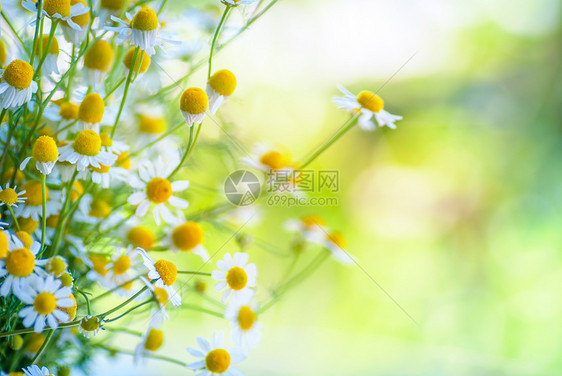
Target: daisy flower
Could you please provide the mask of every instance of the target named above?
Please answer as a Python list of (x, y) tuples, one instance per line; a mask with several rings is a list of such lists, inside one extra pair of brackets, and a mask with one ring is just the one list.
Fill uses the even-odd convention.
[(100, 8), (98, 12), (99, 21), (99, 25), (102, 26), (106, 24), (108, 20), (111, 16), (118, 16), (126, 3), (129, 1), (127, 0), (101, 0), (100, 4)]
[[(134, 63), (134, 72), (138, 72), (139, 76), (143, 74), (147, 71), (149, 67), (151, 62), (151, 58), (147, 53), (143, 51), (142, 54), (142, 60), (139, 55)], [(131, 48), (125, 55), (123, 59), (123, 63), (126, 69), (125, 73), (127, 76), (133, 65), (133, 60), (135, 48)]]
[(289, 220), (285, 222), (285, 229), (291, 232), (295, 232), (299, 234), (303, 237), (309, 239), (313, 237), (317, 239), (325, 237), (326, 232), (327, 230), (325, 229), (326, 223), (324, 219), (321, 216), (312, 214), (313, 215), (306, 215), (297, 220), (293, 219)]
[(74, 165), (76, 165), (77, 171), (82, 171), (91, 166), (99, 169), (101, 165), (108, 166), (113, 165), (117, 158), (116, 154), (109, 153), (105, 151), (101, 150), (101, 138), (94, 130), (87, 129), (80, 132), (76, 137), (74, 141), (70, 141), (65, 145), (59, 148), (59, 161), (64, 162), (69, 162)]
[(224, 69), (216, 72), (210, 78), (207, 85), (207, 93), (209, 100), (209, 105), (211, 114), (214, 115), (222, 104), (232, 95), (236, 88), (237, 82), (235, 75), (229, 70)]
[[(80, 30), (80, 25), (74, 22), (73, 17), (79, 16), (88, 13), (89, 8), (85, 6), (85, 3), (73, 0), (69, 1), (53, 0), (43, 0), (43, 7), (42, 11), (43, 15), (53, 20), (57, 19), (62, 21), (71, 28), (75, 30)], [(22, 6), (26, 9), (32, 12), (37, 12), (37, 8), (36, 3), (32, 0), (22, 0)], [(34, 25), (36, 20), (34, 19), (31, 25)]]
[(146, 331), (141, 338), (141, 342), (135, 347), (134, 358), (135, 362), (139, 362), (143, 358), (145, 354), (150, 354), (156, 352), (162, 346), (164, 339), (163, 331), (160, 329), (158, 324), (151, 323)]
[(231, 366), (231, 364), (239, 363), (244, 360), (246, 356), (236, 347), (227, 350), (222, 347), (224, 347), (223, 332), (215, 332), (213, 336), (212, 343), (201, 337), (196, 338), (200, 349), (188, 348), (187, 350), (192, 356), (203, 359), (187, 365), (187, 367), (200, 372), (196, 376), (216, 376), (220, 375), (229, 376), (244, 376), (242, 372)]
[(124, 234), (128, 243), (129, 243), (136, 247), (139, 247), (149, 252), (153, 247), (156, 241), (156, 237), (153, 231), (150, 227), (142, 225), (136, 223), (128, 227)]
[(18, 315), (23, 319), (22, 324), (27, 328), (33, 326), (34, 331), (38, 333), (42, 332), (46, 326), (46, 322), (51, 329), (56, 329), (59, 322), (65, 322), (69, 320), (69, 315), (59, 308), (71, 308), (74, 304), (73, 300), (68, 297), (72, 292), (70, 288), (61, 286), (61, 281), (49, 275), (45, 279), (39, 278), (33, 278), (27, 289), (17, 297), (28, 306), (19, 311)]
[[(16, 216), (26, 218), (30, 217), (37, 222), (43, 214), (42, 203), (42, 187), (40, 182), (34, 180), (30, 180), (22, 185), (22, 189), (26, 193), (22, 196), (26, 200), (25, 205), (18, 206), (16, 213), (15, 211)], [(59, 199), (60, 197), (60, 192), (54, 192), (52, 199), (50, 201), (50, 190), (45, 186), (46, 196), (46, 217), (56, 214), (60, 211), (62, 204)]]
[(127, 40), (133, 45), (138, 47), (149, 56), (155, 55), (155, 46), (162, 46), (162, 42), (158, 35), (160, 26), (158, 20), (158, 16), (154, 10), (147, 8), (140, 8), (132, 18), (128, 12), (126, 15), (126, 21), (114, 16), (110, 19), (122, 25), (117, 27), (105, 26), (106, 30), (112, 31), (119, 35), (119, 39), (122, 41)]
[(123, 142), (113, 140), (107, 133), (101, 133), (100, 136), (101, 140), (102, 150), (108, 152), (118, 155), (124, 152), (129, 150), (129, 146)]
[(25, 158), (23, 162), (20, 165), (20, 170), (24, 170), (31, 159), (32, 158), (36, 160), (35, 168), (45, 175), (49, 175), (52, 171), (58, 159), (59, 155), (57, 145), (55, 141), (52, 137), (44, 135), (39, 137), (35, 142), (32, 151), (32, 156)]
[(16, 191), (17, 187), (11, 188), (9, 183), (7, 183), (4, 189), (0, 185), (0, 207), (5, 204), (5, 205), (13, 207), (17, 207), (19, 203), (25, 203), (26, 197), (22, 196), (26, 193), (25, 189), (19, 192)]
[(1, 81), (0, 86), (0, 98), (2, 102), (2, 108), (7, 109), (12, 109), (20, 106), (30, 101), (32, 96), (38, 89), (37, 82), (33, 81), (34, 70), (30, 64), (21, 60), (16, 59), (9, 64), (2, 70), (0, 70)]
[(46, 272), (41, 268), (47, 262), (44, 260), (37, 260), (35, 258), (41, 247), (40, 242), (33, 242), (30, 248), (25, 248), (22, 242), (15, 236), (11, 236), (8, 240), (8, 252), (5, 258), (0, 259), (0, 278), (4, 279), (0, 287), (0, 296), (6, 296), (13, 291), (15, 295), (19, 297), (25, 290), (31, 281), (38, 276), (45, 276)]
[(344, 109), (353, 114), (361, 113), (358, 123), (363, 130), (370, 131), (375, 129), (375, 125), (372, 120), (374, 116), (377, 124), (381, 127), (385, 125), (391, 128), (396, 129), (395, 122), (403, 117), (391, 114), (384, 110), (384, 101), (377, 95), (369, 91), (362, 91), (356, 96), (340, 85), (338, 85), (338, 89), (344, 94), (344, 97), (338, 97), (334, 98), (334, 102), (340, 109)]
[(58, 42), (55, 36), (52, 37), (51, 44), (49, 49), (47, 52), (47, 48), (49, 37), (49, 35), (43, 35), (41, 44), (42, 48), (40, 51), (40, 44), (37, 43), (35, 51), (35, 55), (37, 58), (34, 62), (34, 69), (36, 69), (41, 57), (46, 54), (46, 56), (42, 66), (42, 71), (47, 75), (54, 73), (59, 74), (58, 63), (59, 51), (60, 51)]
[(180, 99), (180, 109), (188, 127), (191, 127), (195, 123), (202, 123), (209, 105), (209, 99), (205, 91), (199, 88), (190, 88), (184, 91)]
[(242, 162), (251, 167), (268, 172), (273, 170), (276, 171), (286, 169), (291, 170), (291, 157), (288, 151), (278, 147), (272, 147), (261, 144), (254, 147), (254, 155), (242, 158)]
[(162, 323), (169, 318), (166, 309), (167, 303), (171, 301), (168, 293), (166, 289), (159, 287), (154, 286), (150, 281), (143, 277), (141, 277), (141, 281), (148, 287), (151, 292), (154, 299), (157, 303), (160, 309), (152, 315), (154, 322)]
[(71, 0), (70, 3), (72, 8), (81, 9), (82, 14), (75, 14), (64, 23), (62, 25), (63, 34), (66, 40), (76, 46), (79, 46), (86, 38), (91, 20), (91, 16), (85, 0)]
[(86, 95), (79, 106), (78, 113), (78, 119), (84, 130), (87, 129), (93, 130), (97, 133), (100, 133), (100, 123), (102, 122), (105, 110), (105, 105), (103, 100), (101, 96), (97, 93), (91, 93)]
[(158, 136), (162, 134), (166, 131), (167, 127), (165, 118), (163, 116), (159, 116), (155, 117), (144, 114), (138, 114), (138, 131), (151, 138), (151, 136)]
[[(205, 262), (209, 260), (209, 255), (203, 244), (204, 233), (200, 224), (192, 221), (184, 221), (182, 223), (167, 231), (169, 237), (168, 242), (170, 248), (175, 251), (179, 251), (187, 253), (192, 253), (200, 257)], [(183, 216), (183, 214), (178, 213), (178, 216)]]
[(80, 258), (90, 269), (86, 276), (89, 280), (98, 281), (103, 287), (109, 287), (107, 275), (109, 271), (108, 266), (110, 262), (109, 257), (105, 254), (91, 253), (86, 256), (80, 254)]
[(143, 263), (143, 259), (141, 256), (140, 248), (134, 248), (130, 246), (115, 253), (112, 256), (112, 262), (107, 265), (108, 272), (105, 277), (111, 282), (116, 285), (122, 284), (132, 279), (138, 274), (136, 271)]
[(68, 266), (68, 265), (65, 258), (61, 256), (55, 256), (48, 259), (45, 266), (45, 270), (51, 274), (55, 277), (59, 277), (64, 273), (65, 273)]
[(167, 223), (171, 224), (176, 220), (166, 205), (167, 203), (179, 209), (185, 209), (188, 205), (188, 201), (173, 196), (174, 193), (183, 191), (189, 187), (189, 181), (180, 181), (170, 182), (167, 178), (174, 169), (175, 163), (165, 163), (160, 156), (154, 165), (147, 160), (139, 166), (139, 177), (133, 176), (129, 184), (134, 188), (143, 189), (143, 191), (133, 193), (128, 199), (129, 204), (134, 205), (138, 205), (135, 214), (140, 217), (144, 216), (147, 212), (152, 203), (154, 204), (153, 215), (154, 219), (159, 226), (161, 223), (161, 216)]
[(232, 302), (247, 301), (251, 299), (254, 293), (251, 288), (256, 286), (257, 269), (255, 264), (247, 264), (249, 257), (248, 253), (236, 252), (233, 257), (227, 252), (222, 260), (217, 261), (217, 266), (219, 270), (212, 271), (212, 278), (219, 281), (215, 286), (216, 291), (221, 291), (226, 288), (222, 298), (224, 304), (232, 293)]
[[(24, 376), (52, 376), (52, 374), (47, 367), (43, 367), (41, 368), (35, 364), (26, 368), (22, 368)], [(16, 374), (18, 373), (13, 373)]]
[(261, 336), (261, 323), (257, 321), (257, 312), (258, 310), (256, 305), (235, 303), (228, 306), (225, 313), (225, 318), (232, 321), (233, 329), (233, 342), (246, 352), (250, 347), (256, 347), (260, 340)]
[(79, 329), (80, 333), (84, 335), (87, 338), (91, 338), (97, 335), (102, 328), (102, 323), (97, 316), (86, 315), (80, 322)]
[(304, 238), (318, 244), (329, 250), (334, 259), (345, 265), (350, 265), (353, 261), (353, 260), (346, 250), (347, 243), (342, 233), (338, 231), (333, 231), (329, 232), (324, 232), (324, 237), (319, 238), (316, 234), (312, 236), (310, 235)]
[(177, 306), (181, 305), (181, 297), (174, 287), (177, 277), (177, 266), (171, 262), (161, 259), (155, 262), (145, 251), (139, 252), (143, 258), (144, 265), (149, 269), (148, 276), (149, 279), (154, 281), (154, 286), (163, 289), (167, 292), (169, 299), (173, 304)]
[(86, 79), (89, 85), (93, 87), (95, 90), (102, 87), (104, 80), (112, 65), (114, 57), (113, 47), (105, 40), (99, 40), (88, 49), (84, 55), (84, 71)]
[(79, 106), (63, 99), (58, 99), (60, 100), (53, 101), (47, 106), (44, 112), (44, 117), (54, 122), (58, 123), (57, 137), (60, 139), (65, 139), (69, 131), (74, 131), (75, 126), (70, 126), (77, 122)]

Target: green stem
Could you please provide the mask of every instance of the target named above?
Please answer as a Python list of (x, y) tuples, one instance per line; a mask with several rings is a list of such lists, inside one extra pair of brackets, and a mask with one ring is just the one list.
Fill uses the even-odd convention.
[(141, 307), (154, 301), (152, 298), (151, 298), (127, 310), (127, 311), (120, 315), (116, 317), (109, 319), (104, 320), (104, 322), (111, 322), (116, 321), (125, 316), (131, 312)]
[[(183, 367), (187, 367), (187, 363), (182, 362), (178, 360), (164, 356), (156, 354), (148, 353), (148, 352), (143, 355), (146, 357), (165, 361), (179, 365)], [(117, 349), (113, 348), (103, 345), (98, 345), (96, 346), (107, 351), (111, 353), (120, 354), (124, 354), (133, 356), (137, 355), (134, 352), (130, 351)]]
[(118, 112), (116, 118), (111, 134), (111, 138), (113, 138), (126, 101), (127, 94), (132, 80), (133, 74), (135, 70), (140, 69), (140, 63), (137, 69), (137, 58), (141, 47), (136, 47), (133, 55), (132, 60), (126, 81), (123, 95)]
[[(93, 302), (107, 296), (125, 286), (131, 283), (140, 278), (140, 276), (138, 276), (115, 287), (91, 299), (90, 302)], [(84, 304), (80, 304), (82, 305), (78, 305), (78, 307), (79, 307)]]
[(8, 209), (12, 216), (15, 224), (18, 231), (21, 231), (21, 229), (18, 221), (13, 211), (13, 210), (10, 205), (8, 205)]
[(211, 276), (211, 273), (204, 272), (190, 271), (177, 271), (178, 274), (198, 275), (205, 276)]
[(128, 157), (123, 159), (120, 163), (121, 164), (128, 159), (132, 157), (137, 155), (143, 151), (167, 137), (183, 126), (185, 123), (185, 121), (182, 121), (182, 122), (165, 133), (163, 134), (155, 140), (151, 142), (139, 149), (129, 154)]
[(80, 293), (78, 294), (82, 295), (85, 300), (86, 306), (87, 304), (87, 309), (88, 315), (91, 315), (91, 306), (90, 301), (87, 295), (82, 291), (78, 289), (75, 289), (75, 292)]
[[(10, 143), (11, 141), (16, 128), (16, 124), (12, 125), (14, 126), (11, 126), (9, 131), (4, 149), (1, 157), (0, 158), (0, 166), (4, 166), (4, 164), (5, 158), (10, 147)], [(4, 119), (3, 118), (7, 110), (5, 109), (4, 108), (0, 114), (0, 119)], [(17, 166), (14, 166), (14, 169), (17, 169)]]
[[(50, 49), (58, 23), (58, 21), (52, 21), (49, 35), (48, 39), (47, 44), (44, 50), (39, 49), (39, 52), (43, 54), (42, 55), (41, 59), (36, 69), (35, 73), (39, 75), (40, 78), (40, 72), (43, 64), (46, 59)], [(42, 41), (42, 36), (41, 39)]]
[(4, 12), (5, 11), (0, 11), (0, 13), (2, 17), (5, 21), (16, 38), (17, 38), (25, 52), (29, 56), (31, 55), (29, 51), (25, 45), (18, 32), (16, 31), (11, 22), (7, 16)]
[(216, 29), (212, 40), (209, 57), (209, 61), (208, 74), (207, 79), (211, 78), (212, 66), (212, 61), (214, 50), (215, 45), (223, 25), (231, 8), (230, 6), (225, 6), (225, 10), (224, 11), (221, 19)]
[(123, 76), (111, 90), (107, 92), (104, 98), (104, 101), (109, 98), (109, 96), (119, 88), (126, 80), (125, 76), (124, 78)]
[(41, 347), (35, 356), (32, 361), (32, 365), (38, 363), (41, 357), (45, 351), (48, 346), (51, 339), (55, 331), (56, 330), (51, 329), (47, 334), (45, 340), (42, 345)]
[(41, 17), (42, 15), (43, 5), (43, 1), (38, 1), (37, 5), (38, 3), (36, 18), (36, 25), (34, 37), (31, 54), (30, 61), (30, 65), (33, 65), (34, 59), (35, 58), (36, 44), (39, 39), (40, 31), (40, 27), (42, 33), (42, 27), (43, 23), (42, 22), (43, 18)]
[[(21, 329), (8, 332), (0, 333), (0, 338), (8, 337), (10, 336), (22, 334), (34, 333), (34, 328), (28, 328), (24, 329)], [(71, 322), (61, 324), (56, 328), (58, 329), (76, 326), (79, 325), (81, 320), (76, 320)]]
[(98, 315), (99, 318), (103, 320), (104, 318), (112, 313), (113, 313), (126, 306), (136, 299), (136, 298), (146, 290), (149, 288), (145, 286), (135, 294), (124, 302), (100, 315)]
[(206, 313), (213, 316), (221, 318), (224, 318), (224, 315), (218, 312), (207, 309), (196, 305), (188, 304), (183, 304), (182, 303), (181, 308), (188, 309), (204, 313)]
[[(190, 129), (189, 133), (189, 137), (185, 153), (178, 165), (169, 175), (167, 179), (169, 180), (180, 170), (182, 166), (185, 162), (189, 155), (192, 148), (193, 137), (194, 129), (193, 125)], [(199, 130), (201, 126), (201, 124), (200, 123), (199, 126)]]
[(41, 244), (41, 248), (43, 249), (45, 245), (46, 223), (47, 218), (46, 211), (46, 203), (47, 199), (46, 186), (46, 175), (42, 174), (41, 184), (42, 188), (42, 225)]
[(71, 179), (68, 183), (65, 201), (64, 200), (63, 206), (60, 213), (55, 233), (55, 240), (52, 246), (51, 252), (54, 256), (57, 252), (57, 250), (61, 240), (62, 236), (63, 229), (65, 225), (66, 220), (65, 213), (67, 209), (71, 195), (71, 192), (73, 188), (74, 182), (79, 172), (76, 170), (73, 175)]

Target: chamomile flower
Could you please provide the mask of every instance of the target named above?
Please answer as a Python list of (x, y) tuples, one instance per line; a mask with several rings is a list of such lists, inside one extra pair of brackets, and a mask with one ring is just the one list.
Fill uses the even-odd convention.
[(243, 351), (247, 351), (251, 347), (256, 347), (260, 340), (261, 336), (261, 323), (258, 321), (257, 306), (253, 304), (243, 303), (245, 304), (235, 303), (228, 306), (225, 313), (225, 318), (232, 321), (233, 329), (233, 340), (236, 345), (240, 347)]
[(25, 190), (21, 190), (17, 193), (17, 185), (10, 189), (10, 183), (7, 183), (4, 189), (0, 185), (0, 206), (5, 205), (13, 207), (17, 207), (19, 203), (24, 203), (27, 198), (23, 195), (27, 192)]
[(358, 122), (359, 126), (365, 130), (370, 131), (375, 129), (375, 124), (372, 119), (375, 118), (377, 124), (381, 127), (386, 125), (391, 128), (396, 129), (395, 122), (403, 117), (391, 114), (384, 110), (384, 101), (377, 95), (369, 91), (362, 91), (356, 96), (340, 85), (338, 85), (338, 89), (344, 94), (344, 97), (338, 97), (334, 98), (334, 102), (340, 109), (344, 109), (353, 114), (361, 113)]
[(155, 117), (143, 114), (138, 114), (138, 131), (148, 136), (160, 135), (166, 131), (167, 127), (166, 123), (165, 118), (161, 116)]
[[(42, 186), (40, 182), (31, 180), (23, 184), (22, 188), (25, 192), (24, 197), (26, 200), (25, 205), (19, 206), (15, 212), (16, 216), (26, 218), (30, 217), (37, 222), (43, 214), (42, 207)], [(58, 199), (60, 196), (60, 192), (54, 192), (52, 199), (49, 199), (51, 195), (48, 187), (45, 187), (46, 199), (46, 216), (48, 217), (58, 213), (62, 206), (62, 204)]]
[(171, 301), (168, 293), (166, 289), (156, 286), (144, 277), (141, 277), (141, 281), (148, 287), (154, 299), (157, 303), (160, 309), (152, 314), (153, 321), (162, 324), (165, 320), (169, 319), (166, 309), (167, 303)]
[(232, 295), (232, 303), (243, 301), (249, 301), (255, 292), (251, 288), (256, 286), (257, 269), (255, 264), (247, 264), (249, 257), (248, 253), (236, 252), (233, 257), (227, 252), (222, 260), (217, 261), (217, 266), (219, 270), (212, 271), (212, 278), (219, 281), (215, 286), (216, 291), (221, 291), (226, 288), (222, 298), (223, 304), (227, 301), (230, 295)]
[(58, 99), (60, 100), (53, 101), (47, 106), (44, 112), (44, 117), (53, 122), (57, 122), (58, 126), (57, 135), (59, 139), (65, 139), (70, 131), (74, 131), (76, 126), (71, 126), (77, 122), (79, 106), (63, 99)]
[(113, 139), (106, 133), (101, 133), (100, 136), (101, 140), (102, 150), (108, 152), (118, 155), (124, 152), (129, 150), (129, 146), (121, 141), (117, 141)]
[(9, 250), (9, 241), (10, 233), (7, 231), (0, 230), (0, 260), (1, 260), (5, 259), (8, 254)]
[(149, 252), (153, 247), (156, 241), (156, 237), (153, 231), (150, 227), (142, 225), (137, 224), (128, 228), (126, 235), (127, 242), (131, 244), (136, 247), (139, 247)]
[(20, 170), (24, 170), (31, 158), (36, 160), (35, 168), (45, 175), (49, 175), (52, 171), (58, 159), (58, 149), (56, 143), (52, 137), (44, 135), (39, 137), (35, 142), (32, 151), (32, 156), (25, 159), (20, 166)]
[(24, 291), (32, 280), (38, 276), (45, 276), (46, 274), (42, 267), (47, 262), (44, 260), (36, 260), (36, 256), (41, 248), (40, 242), (33, 242), (30, 248), (25, 248), (22, 242), (15, 236), (11, 236), (8, 240), (8, 252), (5, 258), (0, 260), (0, 278), (3, 278), (0, 288), (0, 296), (6, 296), (13, 291), (15, 295), (19, 297)]
[(47, 322), (48, 326), (52, 329), (57, 329), (59, 322), (67, 322), (70, 316), (59, 308), (68, 308), (74, 305), (73, 300), (68, 297), (72, 292), (70, 288), (61, 286), (61, 281), (49, 275), (45, 279), (41, 278), (33, 278), (27, 289), (17, 297), (28, 306), (19, 311), (19, 316), (23, 319), (22, 324), (27, 328), (33, 326), (34, 331), (38, 333), (43, 331)]
[(66, 272), (68, 265), (64, 257), (60, 256), (55, 256), (48, 259), (45, 265), (45, 270), (51, 274), (56, 277), (59, 277)]
[(112, 256), (112, 262), (107, 265), (108, 272), (106, 278), (112, 283), (116, 285), (122, 284), (132, 279), (138, 274), (138, 270), (143, 264), (143, 259), (139, 248), (134, 248), (131, 246), (114, 253)]
[(180, 99), (180, 110), (186, 121), (188, 127), (191, 127), (194, 123), (197, 124), (202, 122), (209, 107), (209, 99), (206, 93), (202, 89), (196, 88), (189, 88), (184, 91)]
[(35, 53), (36, 58), (34, 62), (34, 68), (36, 69), (41, 57), (46, 54), (46, 56), (42, 66), (42, 71), (47, 75), (54, 73), (59, 74), (58, 63), (57, 63), (59, 55), (59, 45), (57, 39), (53, 36), (49, 49), (47, 50), (48, 45), (49, 35), (43, 35), (41, 43), (42, 48), (40, 51), (40, 46), (37, 42)]
[(62, 27), (63, 34), (66, 40), (75, 46), (79, 46), (86, 38), (88, 31), (89, 25), (91, 21), (91, 17), (89, 9), (85, 0), (70, 0), (71, 8), (80, 9), (80, 11), (76, 11), (74, 15), (63, 22)]
[(248, 5), (256, 2), (258, 0), (219, 0), (226, 5), (233, 7), (235, 7), (241, 5)]
[(115, 162), (117, 158), (117, 155), (101, 150), (101, 139), (98, 133), (89, 129), (87, 129), (80, 132), (77, 136), (74, 141), (70, 141), (65, 145), (59, 148), (60, 158), (59, 156), (59, 161), (64, 162), (69, 162), (75, 165), (78, 171), (82, 171), (91, 166), (100, 169), (101, 165), (108, 166), (112, 166)]
[(97, 133), (101, 132), (100, 131), (100, 123), (102, 122), (105, 110), (105, 105), (103, 100), (101, 96), (97, 93), (91, 93), (86, 95), (79, 106), (78, 113), (78, 119), (84, 130), (87, 129), (93, 130)]
[(310, 240), (313, 236), (316, 240), (325, 237), (326, 231), (326, 224), (325, 220), (321, 216), (312, 214), (313, 215), (306, 215), (297, 220), (296, 219), (292, 219), (285, 222), (285, 229), (291, 232), (297, 233), (302, 237)]
[(114, 54), (112, 46), (106, 40), (99, 40), (88, 49), (84, 55), (84, 71), (87, 83), (96, 89), (101, 87), (105, 78), (111, 67), (114, 59)]
[(125, 75), (128, 75), (129, 71), (134, 68), (133, 72), (138, 73), (139, 76), (143, 74), (147, 71), (149, 67), (151, 62), (151, 58), (147, 53), (143, 51), (138, 54), (137, 58), (133, 64), (133, 60), (135, 48), (131, 48), (125, 55), (123, 59), (123, 63), (126, 69)]
[(127, 12), (126, 16), (127, 20), (123, 20), (115, 16), (111, 16), (112, 20), (122, 25), (117, 27), (106, 26), (106, 30), (112, 31), (119, 35), (119, 39), (122, 41), (127, 40), (133, 45), (139, 47), (141, 50), (146, 52), (149, 57), (155, 54), (155, 46), (161, 46), (162, 43), (159, 37), (159, 29), (160, 27), (157, 14), (154, 10), (147, 8), (140, 8), (132, 18)]
[[(43, 367), (41, 368), (38, 366), (34, 364), (34, 365), (22, 369), (25, 376), (52, 376), (52, 374), (47, 367)], [(18, 373), (13, 373), (16, 374)]]
[(30, 101), (32, 96), (38, 89), (37, 82), (33, 81), (34, 70), (30, 64), (21, 60), (16, 59), (9, 64), (2, 70), (0, 70), (1, 81), (0, 86), (0, 98), (2, 102), (2, 108), (7, 109), (12, 109), (20, 106)]
[(134, 193), (127, 199), (130, 205), (138, 205), (135, 214), (139, 217), (145, 216), (150, 206), (154, 204), (153, 215), (155, 221), (159, 226), (161, 223), (161, 218), (170, 225), (176, 220), (166, 205), (169, 204), (180, 209), (185, 209), (188, 205), (188, 201), (173, 196), (174, 193), (187, 189), (189, 185), (189, 181), (180, 181), (170, 182), (167, 178), (174, 168), (175, 163), (171, 163), (165, 164), (160, 156), (154, 165), (149, 161), (144, 161), (139, 167), (139, 177), (133, 176), (130, 183), (133, 188), (142, 189), (142, 191)]
[(173, 304), (177, 306), (181, 305), (181, 297), (174, 287), (174, 285), (177, 279), (177, 268), (175, 264), (169, 261), (161, 259), (155, 262), (146, 252), (142, 251), (141, 254), (145, 266), (149, 269), (148, 276), (149, 279), (154, 281), (154, 286), (163, 289), (167, 292), (169, 299)]
[(306, 237), (306, 239), (318, 244), (329, 250), (333, 258), (345, 265), (350, 265), (353, 261), (352, 257), (348, 253), (346, 250), (347, 244), (346, 240), (342, 233), (338, 231), (332, 231), (328, 232), (324, 232), (324, 237), (319, 238), (316, 234), (312, 236), (310, 235)]
[(168, 241), (170, 249), (174, 251), (179, 251), (187, 253), (192, 253), (200, 257), (205, 262), (209, 260), (209, 255), (203, 244), (204, 233), (200, 224), (192, 221), (184, 221), (184, 222), (173, 227), (168, 233), (169, 238)]
[(96, 316), (86, 315), (80, 322), (79, 329), (80, 333), (84, 335), (87, 338), (91, 338), (97, 335), (101, 329), (103, 329), (102, 323), (100, 319)]
[(164, 341), (164, 335), (158, 324), (151, 323), (146, 331), (141, 338), (141, 342), (135, 347), (135, 362), (139, 362), (146, 354), (150, 354), (156, 352), (162, 345)]
[(229, 70), (224, 69), (216, 72), (210, 78), (207, 85), (207, 93), (209, 100), (210, 113), (213, 115), (217, 112), (218, 108), (232, 95), (236, 88), (237, 82), (235, 75)]
[(200, 350), (188, 347), (187, 351), (193, 356), (202, 359), (198, 361), (187, 365), (187, 367), (200, 372), (196, 376), (216, 376), (220, 375), (229, 376), (244, 376), (242, 372), (230, 365), (243, 361), (246, 357), (238, 347), (229, 348), (228, 350), (224, 349), (224, 341), (222, 332), (215, 332), (213, 336), (212, 343), (202, 337), (198, 337), (197, 340)]
[[(74, 22), (75, 21), (74, 17), (88, 13), (89, 8), (85, 6), (85, 3), (66, 0), (43, 0), (43, 9), (42, 11), (43, 15), (53, 20), (57, 19), (62, 21), (71, 28), (75, 30), (80, 30), (80, 25)], [(37, 12), (37, 4), (32, 0), (23, 0), (22, 5), (24, 8), (32, 12)], [(35, 20), (32, 23), (33, 26), (35, 24)]]
[(90, 253), (85, 257), (81, 257), (82, 260), (90, 269), (87, 274), (87, 278), (94, 281), (98, 281), (101, 285), (105, 286), (109, 286), (107, 275), (109, 271), (108, 266), (110, 262), (109, 258), (106, 254)]
[(100, 168), (90, 167), (93, 182), (102, 186), (102, 188), (110, 188), (111, 182), (116, 180), (122, 182), (126, 181), (126, 177), (127, 173), (123, 168), (118, 167), (114, 167), (101, 165)]
[(291, 170), (291, 157), (288, 151), (283, 148), (277, 147), (272, 147), (261, 144), (254, 147), (253, 156), (243, 157), (241, 161), (245, 163), (249, 166), (261, 170), (266, 171)]
[(105, 25), (111, 16), (118, 16), (124, 8), (129, 2), (129, 0), (101, 0), (100, 4), (100, 8), (98, 13), (99, 21), (101, 26)]

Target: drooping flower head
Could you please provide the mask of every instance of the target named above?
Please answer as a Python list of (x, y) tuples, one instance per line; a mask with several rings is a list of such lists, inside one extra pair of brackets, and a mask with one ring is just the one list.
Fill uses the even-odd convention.
[(211, 114), (214, 115), (218, 109), (235, 91), (237, 84), (236, 76), (229, 70), (224, 69), (216, 72), (210, 78), (207, 85), (207, 93), (209, 100), (209, 106)]
[(24, 170), (31, 158), (35, 159), (36, 163), (35, 166), (43, 175), (49, 175), (52, 171), (58, 159), (59, 155), (57, 145), (55, 141), (52, 137), (44, 135), (39, 137), (35, 142), (32, 151), (32, 156), (25, 159), (20, 166), (20, 170)]
[(206, 112), (209, 107), (209, 99), (206, 93), (202, 89), (196, 88), (189, 88), (184, 91), (180, 99), (180, 109), (185, 119), (188, 126), (191, 127), (195, 123), (201, 123), (205, 116)]
[(9, 109), (18, 107), (30, 101), (33, 94), (37, 91), (38, 87), (37, 83), (33, 79), (34, 71), (32, 66), (28, 63), (24, 61), (16, 59), (9, 64), (1, 71), (0, 96), (2, 103), (2, 108)]

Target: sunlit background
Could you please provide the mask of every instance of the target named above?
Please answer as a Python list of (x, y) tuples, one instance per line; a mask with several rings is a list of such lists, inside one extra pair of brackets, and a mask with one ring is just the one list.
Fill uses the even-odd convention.
[[(260, 317), (263, 327), (263, 342), (239, 368), (249, 375), (556, 375), (562, 368), (562, 295), (562, 213), (561, 73), (562, 23), (559, 1), (454, 0), (283, 0), (215, 58), (214, 67), (231, 69), (238, 77), (239, 89), (217, 117), (232, 138), (208, 120), (203, 127), (204, 145), (196, 153), (209, 153), (217, 142), (229, 146), (236, 162), (254, 143), (271, 142), (286, 146), (297, 160), (327, 139), (349, 117), (332, 104), (338, 82), (355, 92), (365, 89), (379, 91), (389, 112), (405, 116), (396, 130), (381, 129), (369, 134), (355, 128), (313, 164), (313, 168), (340, 170), (339, 204), (331, 207), (261, 207), (261, 223), (242, 229), (257, 240), (249, 250), (259, 269), (259, 300), (265, 302), (290, 260), (272, 253), (288, 254), (291, 237), (283, 229), (284, 220), (315, 212), (326, 217), (330, 227), (341, 230), (348, 238), (349, 250), (361, 265), (345, 267), (332, 260)], [(195, 345), (196, 336), (210, 337), (214, 328), (229, 331), (229, 323), (189, 310), (178, 310), (165, 328), (166, 342), (160, 352), (185, 361), (192, 361), (184, 348)], [(94, 375), (118, 375), (191, 374), (188, 370), (153, 359), (133, 372), (131, 358), (125, 355), (110, 360), (99, 357)], [(220, 163), (211, 157), (195, 157), (189, 180), (207, 176), (200, 186), (220, 187), (225, 176), (242, 163)], [(207, 226), (207, 247), (213, 254), (232, 234)], [(203, 190), (193, 190), (191, 200), (195, 209), (212, 203)], [(160, 74), (164, 83), (182, 75), (180, 68)], [(183, 302), (204, 303), (196, 293), (186, 291)], [(133, 349), (137, 339), (123, 335), (121, 345)], [(202, 86), (204, 69), (188, 83)], [(229, 22), (234, 26), (246, 16), (237, 12)], [(220, 253), (238, 250), (234, 239)], [(213, 15), (212, 26), (216, 25), (221, 9), (217, 6)], [(200, 9), (211, 1), (194, 2)], [(210, 167), (220, 172), (209, 177)], [(201, 55), (209, 50), (206, 40)]]

